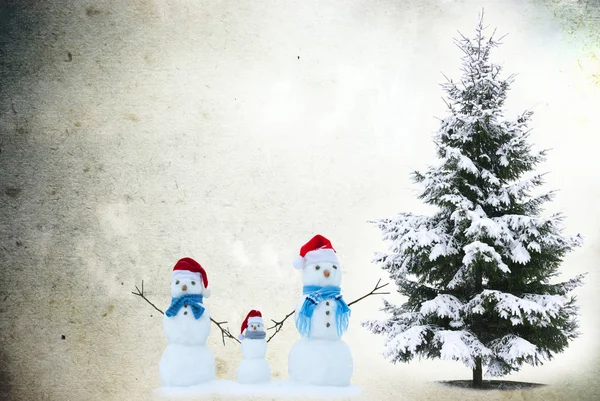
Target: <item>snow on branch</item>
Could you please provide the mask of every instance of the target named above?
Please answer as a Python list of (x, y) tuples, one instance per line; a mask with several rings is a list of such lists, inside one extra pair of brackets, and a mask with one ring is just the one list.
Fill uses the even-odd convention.
[[(456, 193), (452, 193), (448, 194), (444, 194), (438, 197), (440, 203), (447, 203), (452, 205), (460, 209), (468, 210), (473, 208), (473, 203), (463, 195)], [(475, 192), (478, 189), (473, 188)]]
[(533, 325), (537, 325), (543, 327), (550, 326), (553, 319), (557, 317), (564, 306), (566, 301), (565, 297), (557, 296), (526, 294), (521, 298), (509, 293), (505, 293), (495, 290), (485, 290), (477, 295), (465, 304), (464, 312), (467, 314), (484, 314), (486, 311), (486, 304), (495, 303), (494, 309), (502, 319), (509, 319), (513, 325), (522, 325), (526, 321)]
[(442, 220), (438, 221), (431, 217), (427, 216), (415, 215), (411, 213), (405, 213), (394, 217), (380, 220), (375, 222), (384, 233), (384, 240), (388, 241), (393, 244), (390, 248), (391, 254), (380, 254), (377, 261), (385, 265), (390, 269), (396, 264), (400, 264), (401, 268), (406, 268), (410, 262), (408, 258), (407, 252), (418, 250), (430, 250), (429, 258), (432, 262), (440, 256), (455, 254), (459, 251), (452, 244), (452, 239), (451, 234), (447, 233), (446, 222)]
[(477, 260), (483, 259), (486, 262), (497, 262), (498, 267), (501, 271), (509, 273), (510, 271), (507, 265), (503, 262), (500, 254), (492, 247), (484, 243), (476, 241), (465, 246), (463, 249), (465, 251), (465, 255), (462, 261), (465, 266), (469, 266)]
[(556, 316), (559, 312), (565, 305), (566, 300), (564, 296), (557, 295), (541, 294), (523, 294), (523, 299), (532, 301), (549, 311), (552, 311), (552, 317)]
[(475, 357), (488, 357), (492, 352), (486, 347), (470, 332), (463, 330), (459, 331), (447, 330), (439, 330), (435, 332), (434, 341), (438, 343), (440, 347), (440, 359), (461, 361), (466, 366), (471, 369), (475, 367)]
[(578, 246), (582, 241), (581, 236), (565, 237), (560, 232), (560, 216), (553, 216), (547, 219), (522, 215), (506, 214), (500, 217), (488, 218), (480, 205), (473, 210), (462, 212), (457, 211), (452, 214), (452, 218), (458, 222), (467, 217), (471, 222), (465, 233), (475, 239), (485, 238), (494, 239), (496, 248), (489, 245), (483, 244), (476, 240), (462, 249), (466, 252), (464, 262), (468, 266), (476, 256), (482, 256), (486, 262), (496, 261), (502, 271), (509, 272), (508, 268), (501, 258), (501, 254), (508, 256), (513, 262), (524, 264), (530, 261), (531, 257), (530, 251), (541, 252), (543, 247), (547, 250), (558, 251)]
[(447, 289), (454, 289), (458, 287), (466, 282), (472, 277), (472, 273), (471, 269), (464, 265), (461, 265), (451, 280), (447, 285)]
[(529, 191), (543, 184), (543, 178), (545, 174), (539, 174), (526, 179), (522, 179), (499, 187), (498, 189), (490, 190), (484, 203), (493, 207), (498, 207), (502, 205), (509, 206), (514, 202), (528, 202), (535, 201), (537, 199), (544, 201), (551, 200), (556, 191), (550, 191), (536, 197), (530, 197)]
[(464, 214), (471, 222), (470, 226), (465, 230), (465, 234), (475, 237), (487, 236), (493, 238), (499, 237), (502, 231), (502, 229), (496, 220), (488, 218), (481, 206), (477, 205), (473, 210), (467, 210)]
[(461, 321), (461, 312), (463, 307), (463, 303), (459, 299), (452, 295), (448, 294), (440, 294), (432, 300), (423, 302), (420, 309), (420, 313), (424, 316), (434, 314), (440, 317), (446, 317), (450, 318), (454, 321)]
[(540, 360), (543, 356), (535, 345), (524, 339), (514, 334), (509, 334), (499, 339), (495, 340), (490, 343), (490, 347), (496, 355), (500, 357), (504, 361), (512, 365), (521, 365), (524, 361), (534, 366), (539, 364)]
[(380, 310), (388, 313), (392, 315), (391, 319), (379, 320), (366, 320), (361, 322), (361, 325), (378, 334), (394, 332), (395, 333), (403, 332), (412, 326), (419, 325), (422, 320), (422, 315), (417, 312), (408, 311), (406, 305), (398, 308), (385, 299), (383, 299), (384, 306)]
[(479, 176), (479, 171), (477, 167), (470, 158), (463, 154), (460, 149), (448, 146), (445, 146), (444, 148), (447, 160), (456, 160), (458, 170), (463, 170), (475, 175), (475, 176)]
[(565, 282), (554, 284), (548, 285), (547, 288), (548, 292), (552, 294), (559, 295), (563, 296), (570, 292), (576, 288), (583, 285), (583, 280), (587, 275), (587, 273), (582, 273), (569, 280)]
[(386, 348), (384, 352), (383, 356), (387, 358), (392, 358), (396, 361), (397, 355), (394, 354), (412, 354), (416, 353), (418, 347), (426, 343), (426, 333), (433, 331), (433, 326), (427, 325), (415, 325), (401, 332), (389, 332), (385, 341)]

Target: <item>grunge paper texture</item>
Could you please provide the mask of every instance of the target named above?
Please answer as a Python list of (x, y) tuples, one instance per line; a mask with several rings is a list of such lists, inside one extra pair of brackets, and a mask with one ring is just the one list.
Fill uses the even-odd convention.
[[(526, 367), (505, 379), (550, 384), (533, 390), (477, 392), (442, 387), (434, 381), (471, 378), (471, 372), (458, 362), (436, 360), (394, 365), (382, 358), (383, 340), (360, 326), (362, 320), (380, 316), (381, 297), (370, 297), (354, 305), (346, 341), (353, 350), (355, 369), (352, 384), (363, 387), (362, 400), (600, 400), (599, 310), (600, 168), (597, 161), (600, 100), (600, 6), (597, 1), (541, 0), (470, 1), (466, 0), (150, 1), (5, 0), (0, 7), (0, 394), (8, 400), (149, 400), (160, 383), (157, 366), (166, 344), (160, 313), (131, 292), (143, 282), (146, 296), (163, 310), (168, 306), (171, 268), (180, 257), (191, 256), (206, 268), (213, 296), (206, 303), (216, 321), (225, 321), (235, 337), (248, 310), (260, 309), (266, 321), (282, 318), (294, 308), (301, 293), (301, 278), (291, 263), (300, 246), (318, 232), (330, 238), (340, 257), (343, 271), (342, 291), (348, 302), (364, 294), (387, 275), (370, 262), (374, 252), (385, 249), (378, 230), (366, 221), (403, 211), (426, 212), (408, 175), (435, 160), (432, 135), (445, 111), (440, 84), (446, 76), (459, 77), (460, 50), (452, 43), (458, 31), (471, 36), (483, 6), (486, 24), (507, 36), (492, 57), (503, 64), (506, 74), (518, 73), (507, 102), (508, 116), (533, 109), (532, 140), (536, 148), (553, 148), (541, 170), (550, 172), (544, 188), (561, 190), (545, 212), (563, 211), (567, 232), (584, 234), (585, 244), (564, 259), (562, 279), (587, 271), (586, 285), (576, 291), (581, 309), (581, 336), (562, 354), (539, 368)], [(287, 354), (298, 335), (290, 320), (269, 344), (267, 357), (275, 379), (287, 379)], [(215, 325), (208, 342), (216, 358), (218, 379), (234, 380), (241, 353), (237, 343), (223, 342)], [(400, 300), (392, 283), (390, 300)]]

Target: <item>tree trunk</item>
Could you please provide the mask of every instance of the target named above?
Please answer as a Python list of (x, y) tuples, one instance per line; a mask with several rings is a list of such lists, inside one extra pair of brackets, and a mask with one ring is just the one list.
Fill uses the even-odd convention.
[[(482, 387), (482, 362), (481, 357), (476, 357), (475, 362), (475, 367), (473, 370), (473, 378), (472, 387)], [(475, 289), (478, 294), (483, 291), (483, 274), (481, 266), (475, 265)], [(475, 335), (481, 340), (480, 333), (480, 316), (475, 314), (472, 324), (472, 330)]]
[(476, 365), (474, 369), (473, 370), (473, 381), (472, 386), (475, 387), (481, 387), (482, 385), (482, 362), (480, 357), (476, 357)]

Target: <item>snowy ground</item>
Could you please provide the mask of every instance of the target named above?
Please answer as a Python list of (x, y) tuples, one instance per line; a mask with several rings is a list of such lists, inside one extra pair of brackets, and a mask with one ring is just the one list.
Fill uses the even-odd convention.
[(201, 385), (189, 387), (162, 387), (155, 390), (156, 395), (169, 397), (178, 396), (186, 397), (195, 396), (218, 395), (242, 397), (253, 396), (301, 397), (322, 398), (349, 397), (360, 395), (361, 387), (351, 386), (342, 387), (301, 385), (287, 380), (271, 380), (270, 382), (262, 384), (243, 384), (230, 380), (214, 380)]

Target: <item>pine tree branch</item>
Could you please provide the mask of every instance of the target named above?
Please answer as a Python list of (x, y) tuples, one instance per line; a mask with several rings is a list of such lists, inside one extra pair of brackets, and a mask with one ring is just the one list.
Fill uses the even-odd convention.
[(503, 44), (501, 42), (505, 37), (509, 35), (509, 33), (507, 33), (505, 34), (495, 41), (495, 43), (499, 45), (499, 44)]
[[(228, 322), (226, 321), (218, 322), (211, 317), (210, 319), (214, 324), (218, 326), (221, 331), (222, 338), (223, 342), (223, 345), (225, 345), (225, 338), (229, 338), (239, 343), (241, 342), (234, 336), (230, 332), (228, 328), (221, 326)], [(164, 315), (164, 312), (155, 305), (144, 295), (144, 290), (143, 281), (142, 279), (141, 289), (136, 285), (135, 287), (137, 292), (132, 292), (133, 295), (139, 296), (152, 306), (157, 311)]]
[[(380, 285), (381, 279), (379, 279), (374, 288), (370, 292), (351, 302), (347, 304), (349, 306), (362, 300), (372, 295), (380, 295), (389, 294), (389, 292), (376, 292), (380, 289), (386, 287), (390, 283), (383, 284), (385, 285)], [(269, 330), (275, 329), (275, 332), (268, 338), (267, 342), (269, 342), (282, 328), (285, 321), (296, 312), (293, 310), (284, 317), (281, 321), (277, 321), (273, 319), (270, 320), (274, 323), (274, 325), (266, 329)]]
[(495, 28), (490, 36), (488, 40), (488, 42), (490, 45), (494, 43), (495, 42), (493, 38), (497, 30), (497, 28)]

